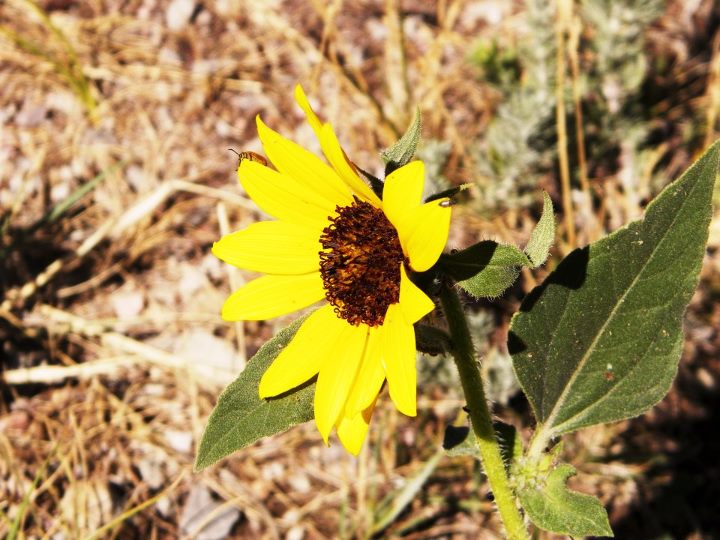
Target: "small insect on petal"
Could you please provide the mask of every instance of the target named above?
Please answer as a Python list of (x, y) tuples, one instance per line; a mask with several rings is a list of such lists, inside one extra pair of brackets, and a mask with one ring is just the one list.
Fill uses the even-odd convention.
[(254, 152), (250, 151), (244, 151), (238, 152), (233, 149), (227, 149), (238, 155), (238, 167), (243, 160), (247, 160), (254, 161), (263, 165), (267, 167), (268, 163), (266, 158)]

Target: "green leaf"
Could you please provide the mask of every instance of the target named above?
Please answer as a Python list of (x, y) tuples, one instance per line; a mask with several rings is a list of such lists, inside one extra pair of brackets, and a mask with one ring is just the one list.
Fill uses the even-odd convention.
[(513, 284), (519, 274), (521, 267), (536, 268), (545, 262), (554, 239), (555, 227), (552, 202), (545, 192), (542, 216), (533, 232), (524, 252), (512, 245), (505, 245), (492, 241), (482, 241), (461, 251), (442, 256), (439, 263), (441, 267), (449, 276), (458, 281), (458, 286), (475, 297), (497, 297)]
[(489, 266), (472, 278), (458, 282), (458, 285), (464, 290), (477, 298), (486, 297), (491, 298), (495, 298), (499, 296), (509, 287), (515, 282), (519, 274), (519, 267), (513, 266)]
[(197, 472), (213, 464), (232, 453), (253, 443), (261, 438), (284, 431), (293, 426), (313, 419), (313, 399), (315, 383), (311, 382), (278, 397), (265, 400), (259, 399), (258, 388), (260, 379), (269, 366), (293, 337), (305, 318), (303, 317), (265, 343), (249, 362), (245, 370), (222, 393), (215, 408), (211, 414), (202, 437), (197, 454), (194, 469)]
[(524, 250), (528, 257), (532, 263), (532, 267), (537, 267), (543, 264), (546, 260), (548, 256), (550, 248), (554, 240), (555, 232), (555, 224), (552, 201), (547, 193), (543, 192), (544, 203), (541, 217), (532, 233), (529, 241)]
[(567, 464), (561, 464), (550, 472), (543, 481), (526, 483), (522, 488), (517, 491), (522, 507), (535, 525), (544, 530), (573, 537), (596, 536), (613, 536), (605, 509), (596, 497), (571, 491), (566, 486), (567, 479), (575, 474), (575, 469)]
[(716, 143), (678, 180), (670, 185), (648, 206), (645, 217), (584, 248), (573, 251), (543, 283), (529, 294), (512, 320), (508, 343), (517, 377), (529, 400), (539, 424), (537, 438), (545, 443), (553, 436), (586, 426), (629, 418), (646, 411), (666, 394), (675, 375), (682, 348), (682, 316), (698, 282), (711, 215), (711, 197), (718, 168), (720, 143)]
[(410, 162), (414, 155), (421, 137), (422, 124), (420, 110), (418, 107), (415, 114), (414, 120), (405, 133), (394, 145), (386, 149), (381, 152), (381, 158), (386, 165), (385, 172), (385, 177), (397, 169)]
[(467, 292), (476, 297), (497, 297), (514, 282), (521, 266), (528, 266), (532, 264), (527, 255), (514, 246), (501, 244), (488, 240), (479, 242), (459, 252), (441, 256), (440, 265), (449, 276), (458, 281), (458, 285)]

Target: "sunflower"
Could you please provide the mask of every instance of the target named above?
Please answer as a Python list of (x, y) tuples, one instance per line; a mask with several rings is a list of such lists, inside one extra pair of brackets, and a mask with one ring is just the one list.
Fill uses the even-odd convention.
[(269, 319), (304, 308), (325, 299), (324, 305), (310, 314), (289, 343), (263, 375), (259, 385), (260, 398), (271, 398), (295, 388), (317, 375), (314, 403), (315, 423), (326, 444), (333, 427), (345, 448), (356, 456), (360, 451), (379, 392), (387, 379), (390, 397), (399, 411), (413, 417), (416, 413), (416, 352), (414, 324), (434, 309), (434, 303), (408, 276), (428, 270), (438, 259), (447, 241), (451, 210), (446, 199), (423, 203), (424, 164), (419, 161), (409, 162), (386, 177), (381, 200), (359, 176), (354, 165), (347, 159), (330, 124), (322, 123), (310, 106), (302, 87), (296, 86), (295, 97), (315, 133), (329, 164), (266, 126), (258, 115), (257, 124), (260, 141), (275, 170), (258, 161), (242, 160), (237, 171), (241, 185), (258, 207), (277, 220), (258, 222), (222, 238), (213, 245), (213, 253), (222, 260), (240, 268), (265, 274), (232, 293), (222, 307), (222, 317), (228, 321)]

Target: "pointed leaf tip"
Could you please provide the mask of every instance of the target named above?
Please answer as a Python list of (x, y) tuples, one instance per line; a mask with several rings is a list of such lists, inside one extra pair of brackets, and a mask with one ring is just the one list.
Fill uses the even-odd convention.
[(413, 121), (401, 138), (392, 146), (382, 151), (381, 158), (386, 165), (385, 176), (386, 176), (411, 161), (416, 151), (421, 137), (422, 125), (420, 109), (417, 107)]
[(524, 250), (531, 262), (533, 268), (540, 266), (546, 261), (555, 236), (555, 222), (552, 202), (547, 192), (543, 192), (543, 209), (541, 217), (532, 233), (529, 241)]
[(272, 362), (292, 339), (306, 317), (302, 317), (264, 344), (258, 352), (250, 360), (244, 371), (222, 393), (215, 408), (211, 414), (200, 442), (193, 471), (197, 472), (215, 463), (234, 452), (251, 444), (264, 437), (285, 431), (295, 425), (311, 420), (313, 416), (313, 408), (314, 382), (306, 384), (277, 398), (265, 400), (259, 398), (258, 387), (260, 379)]

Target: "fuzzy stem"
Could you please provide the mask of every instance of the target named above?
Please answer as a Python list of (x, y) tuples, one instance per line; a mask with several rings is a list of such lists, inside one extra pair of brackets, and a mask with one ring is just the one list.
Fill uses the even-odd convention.
[(449, 328), (453, 346), (452, 351), (460, 376), (474, 432), (477, 440), (483, 468), (486, 475), (503, 523), (506, 529), (508, 540), (526, 540), (530, 538), (510, 487), (499, 445), (493, 425), (479, 369), (476, 362), (474, 348), (465, 315), (457, 294), (451, 286), (444, 286), (440, 297)]

